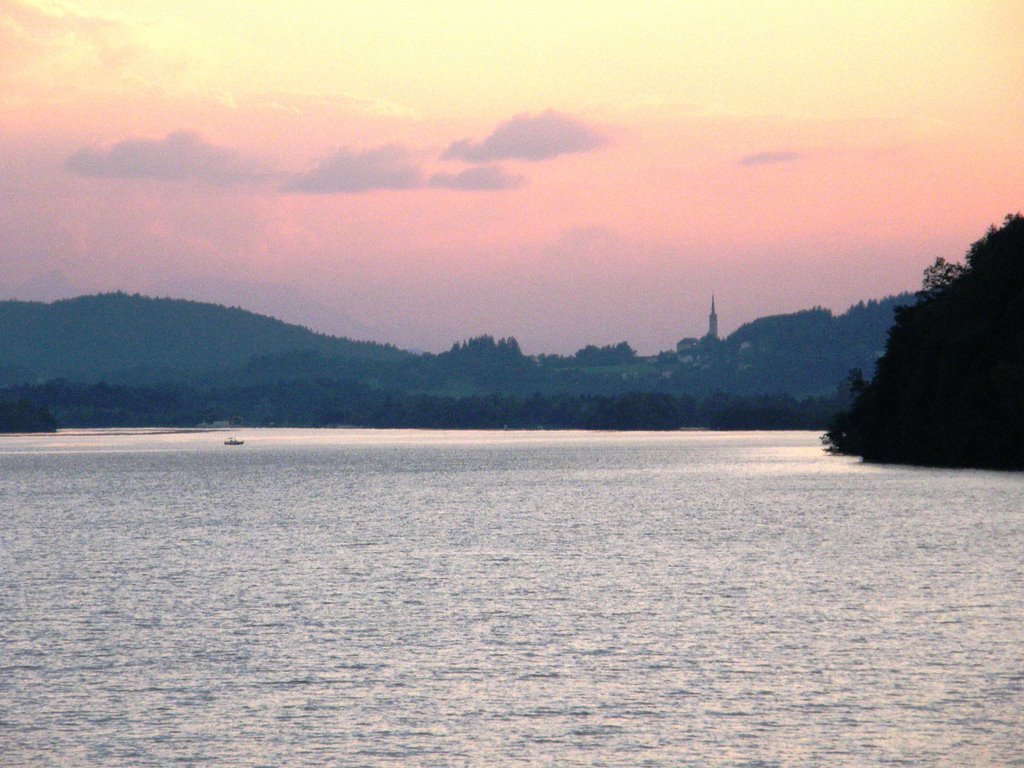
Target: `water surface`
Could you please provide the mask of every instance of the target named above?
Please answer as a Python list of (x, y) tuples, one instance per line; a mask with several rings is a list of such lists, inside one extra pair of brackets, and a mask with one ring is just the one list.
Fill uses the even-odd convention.
[(814, 433), (632, 433), (241, 430), (245, 446), (224, 447), (225, 433), (83, 433), (0, 438), (0, 764), (36, 766), (303, 765), (762, 765), (1024, 765), (1024, 475), (882, 467), (822, 454)]

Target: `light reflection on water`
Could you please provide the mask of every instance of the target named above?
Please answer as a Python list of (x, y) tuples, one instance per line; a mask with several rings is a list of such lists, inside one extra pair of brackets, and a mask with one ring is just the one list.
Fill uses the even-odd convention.
[(754, 434), (239, 430), (245, 446), (224, 447), (225, 433), (89, 433), (0, 438), (0, 759), (2, 765), (587, 765), (1024, 765), (1024, 475), (869, 466), (823, 454), (811, 433)]

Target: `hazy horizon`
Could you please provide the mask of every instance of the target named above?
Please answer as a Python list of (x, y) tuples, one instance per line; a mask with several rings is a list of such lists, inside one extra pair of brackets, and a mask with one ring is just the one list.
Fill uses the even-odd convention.
[(871, 2), (842, 7), (772, 2), (559, 6), (543, 3), (341, 5), (225, 2), (207, 5), (148, 0), (86, 0), (75, 2), (0, 1), (0, 298), (45, 300), (115, 290), (230, 304), (330, 333), (434, 352), (476, 335), (515, 336), (530, 353), (559, 352), (627, 340), (644, 355), (673, 347), (678, 338), (704, 334), (711, 293), (716, 294), (722, 335), (757, 317), (824, 306), (839, 314), (854, 303), (917, 289), (922, 270), (938, 256), (957, 261), (986, 228), (1024, 207), (1024, 159), (1019, 150), (1024, 88), (1024, 7), (1015, 2)]

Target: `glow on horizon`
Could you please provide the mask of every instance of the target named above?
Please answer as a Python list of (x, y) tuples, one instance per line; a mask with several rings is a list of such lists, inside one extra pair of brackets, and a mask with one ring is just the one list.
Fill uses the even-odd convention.
[(1024, 118), (1023, 8), (1016, 2), (921, 1), (820, 4), (803, 2), (489, 3), (265, 3), (126, 0), (59, 2), (0, 0), (0, 176), (3, 291), (26, 299), (119, 288), (237, 303), (327, 330), (435, 350), (474, 334), (516, 335), (528, 351), (570, 351), (584, 344), (628, 340), (643, 351), (657, 351), (702, 328), (711, 291), (720, 297), (723, 333), (759, 315), (822, 304), (841, 310), (854, 301), (915, 288), (921, 271), (934, 257), (958, 258), (989, 224), (1022, 207), (1024, 164), (1018, 145)]

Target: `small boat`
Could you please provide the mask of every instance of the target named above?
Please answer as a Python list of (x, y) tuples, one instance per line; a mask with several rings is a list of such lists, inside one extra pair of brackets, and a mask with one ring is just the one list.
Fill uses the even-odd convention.
[(233, 446), (238, 446), (244, 444), (244, 440), (234, 437), (230, 437), (224, 441), (224, 445)]

